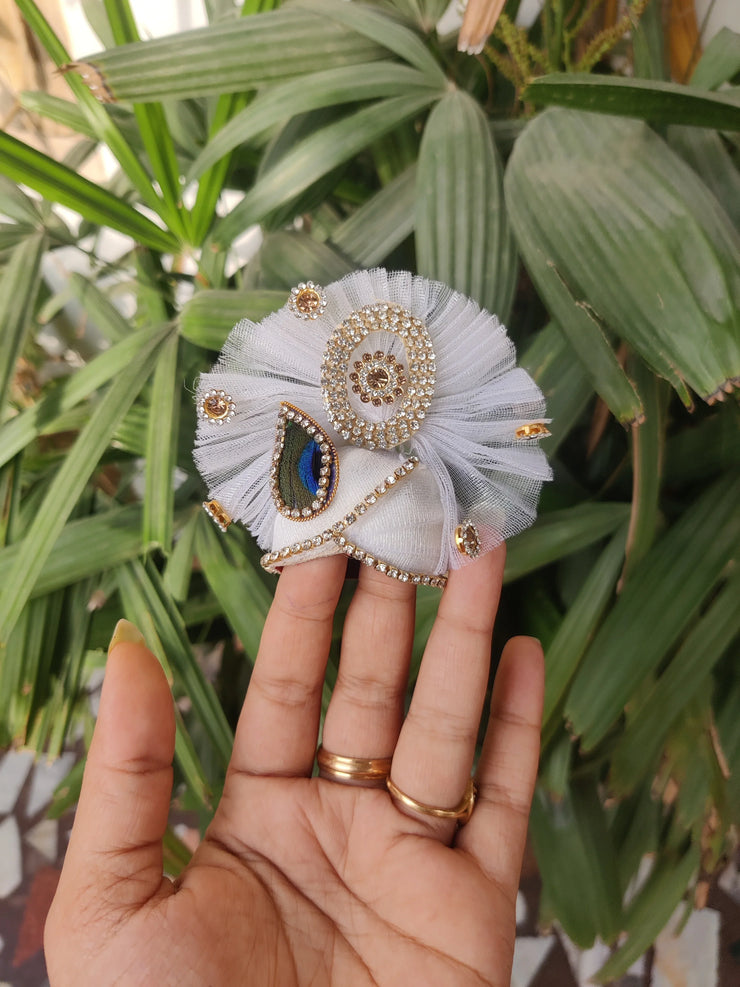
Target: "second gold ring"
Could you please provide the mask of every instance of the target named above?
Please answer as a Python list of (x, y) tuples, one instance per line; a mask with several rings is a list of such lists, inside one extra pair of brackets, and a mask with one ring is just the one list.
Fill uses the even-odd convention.
[(472, 814), (477, 796), (477, 786), (473, 778), (469, 779), (464, 793), (458, 805), (450, 808), (439, 807), (420, 802), (400, 790), (391, 779), (389, 775), (386, 779), (386, 786), (393, 800), (398, 806), (402, 806), (418, 814), (443, 819), (455, 819), (459, 826), (464, 826), (469, 820)]

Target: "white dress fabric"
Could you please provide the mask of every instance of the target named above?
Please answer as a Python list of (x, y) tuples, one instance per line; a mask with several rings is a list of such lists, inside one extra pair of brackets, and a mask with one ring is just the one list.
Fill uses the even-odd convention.
[[(194, 457), (212, 499), (234, 520), (244, 522), (268, 556), (263, 562), (272, 569), (321, 555), (357, 550), (373, 564), (380, 560), (404, 572), (441, 575), (470, 561), (454, 536), (462, 522), (473, 525), (481, 554), (532, 524), (541, 486), (552, 474), (536, 438), (522, 438), (522, 427), (535, 424), (535, 434), (546, 434), (544, 397), (530, 376), (515, 364), (515, 348), (498, 319), (465, 296), (440, 283), (404, 272), (358, 271), (318, 290), (322, 304), (309, 318), (298, 314), (292, 301), (256, 324), (244, 319), (234, 327), (212, 372), (201, 375), (196, 397), (200, 409)], [(284, 402), (299, 410), (326, 434), (335, 453), (330, 500), (308, 518), (282, 514), (269, 478), (276, 460), (278, 416)], [(349, 373), (365, 359), (382, 368), (373, 380), (387, 381), (390, 367), (403, 382), (404, 396), (376, 406), (353, 391)], [(383, 448), (366, 440), (374, 426), (398, 415), (402, 401), (418, 419), (395, 446)], [(347, 343), (347, 374), (334, 368), (337, 327), (359, 325), (357, 312), (371, 328), (358, 344)], [(344, 389), (351, 412), (366, 430), (358, 435), (334, 424), (328, 390)], [(213, 421), (203, 411), (205, 395), (224, 392), (230, 406), (225, 420)], [(397, 327), (407, 325), (416, 337), (418, 323), (423, 323), (427, 363), (417, 364), (412, 339)], [(366, 500), (389, 476), (393, 480), (371, 504)], [(384, 313), (402, 310), (388, 331)], [(381, 319), (377, 331), (367, 319)], [(352, 511), (359, 504), (365, 505), (362, 514)], [(411, 460), (414, 469), (398, 469)]]

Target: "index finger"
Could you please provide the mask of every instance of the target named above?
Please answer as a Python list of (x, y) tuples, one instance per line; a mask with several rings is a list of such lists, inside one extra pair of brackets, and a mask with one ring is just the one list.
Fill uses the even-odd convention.
[(280, 577), (273, 602), (266, 620), (256, 661), (238, 724), (229, 773), (289, 776), (309, 776), (312, 770), (318, 734), (322, 689), (331, 640), (333, 620), (346, 569), (346, 557), (333, 556), (286, 567)]

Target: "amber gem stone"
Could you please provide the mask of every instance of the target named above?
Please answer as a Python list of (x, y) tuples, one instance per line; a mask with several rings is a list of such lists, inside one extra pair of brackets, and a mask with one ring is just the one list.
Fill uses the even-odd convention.
[(223, 419), (229, 414), (230, 406), (229, 402), (222, 396), (216, 395), (211, 395), (204, 400), (203, 405), (203, 409), (208, 416), (213, 419)]
[(298, 293), (295, 299), (295, 306), (297, 310), (303, 314), (309, 314), (315, 311), (320, 305), (320, 297), (318, 292), (310, 288), (305, 288)]

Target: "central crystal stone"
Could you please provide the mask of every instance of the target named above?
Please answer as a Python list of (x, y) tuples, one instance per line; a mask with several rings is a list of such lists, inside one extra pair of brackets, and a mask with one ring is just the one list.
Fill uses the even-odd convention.
[(370, 370), (367, 376), (367, 382), (371, 389), (381, 389), (387, 386), (390, 380), (390, 374), (384, 367), (375, 367)]
[(306, 314), (314, 312), (320, 306), (320, 298), (318, 292), (313, 289), (307, 288), (300, 291), (296, 297), (295, 301), (295, 305), (299, 312)]

